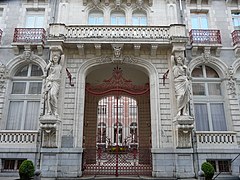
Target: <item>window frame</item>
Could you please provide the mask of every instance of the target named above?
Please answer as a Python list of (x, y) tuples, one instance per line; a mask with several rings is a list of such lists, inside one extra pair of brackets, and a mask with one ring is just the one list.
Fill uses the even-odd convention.
[[(26, 13), (24, 21), (24, 27), (27, 28), (44, 28), (45, 26), (45, 9), (37, 9), (39, 10), (31, 9), (26, 9)], [(28, 19), (29, 17), (30, 19), (30, 17), (34, 19), (32, 25)], [(37, 18), (42, 18), (42, 21), (39, 25), (38, 22), (39, 24), (39, 19)]]
[[(19, 67), (15, 73), (13, 74), (9, 88), (10, 89), (9, 93), (8, 106), (7, 118), (5, 119), (7, 120), (6, 125), (6, 129), (13, 130), (37, 130), (38, 126), (37, 122), (34, 123), (36, 123), (35, 125), (36, 127), (32, 129), (25, 129), (26, 124), (27, 120), (27, 115), (29, 115), (27, 112), (27, 107), (30, 103), (35, 102), (39, 104), (34, 104), (39, 107), (36, 116), (40, 115), (41, 100), (43, 88), (43, 79), (42, 78), (43, 72), (40, 66), (34, 63), (29, 63)], [(22, 102), (23, 104), (21, 117), (19, 117), (19, 120), (17, 128), (10, 125), (12, 124), (8, 124), (9, 120), (11, 122), (9, 118), (10, 118), (10, 114), (11, 104), (15, 102)], [(26, 84), (25, 93), (23, 94), (14, 94), (12, 93), (13, 85), (15, 82), (25, 82)], [(42, 83), (42, 85), (38, 88), (41, 89), (40, 93), (36, 94), (29, 94), (29, 86), (31, 82), (35, 82)], [(42, 71), (41, 76), (31, 76), (32, 69), (33, 65), (38, 66), (39, 69), (40, 67), (41, 73)], [(19, 71), (27, 66), (28, 67), (27, 74), (27, 76), (16, 76), (17, 72), (18, 74), (18, 69)]]
[[(113, 11), (115, 12), (111, 12), (110, 19), (111, 25), (117, 26), (126, 25), (126, 14), (124, 12), (120, 11)], [(121, 19), (122, 18), (123, 18), (122, 20), (124, 21), (122, 24)], [(113, 21), (113, 17), (114, 18), (116, 22)]]
[[(203, 13), (201, 13), (191, 12), (190, 16), (191, 20), (190, 18), (191, 25), (191, 29), (209, 29), (209, 21), (208, 14), (207, 12)], [(197, 26), (193, 25), (193, 21), (194, 17), (197, 21), (197, 25), (196, 23)], [(206, 20), (205, 25), (203, 22), (204, 18)]]
[[(104, 25), (104, 16), (103, 12), (97, 11), (92, 11), (94, 12), (90, 12), (88, 15), (88, 19), (87, 22), (88, 20), (88, 25)], [(94, 23), (92, 23), (90, 22), (90, 18), (93, 18), (94, 19)], [(99, 16), (100, 15), (102, 16)]]
[[(199, 131), (227, 131), (228, 127), (227, 120), (225, 103), (223, 87), (223, 81), (218, 74), (218, 78), (211, 78), (207, 77), (207, 67), (209, 67), (217, 73), (214, 69), (209, 66), (203, 64), (201, 65), (200, 65), (202, 68), (203, 76), (201, 77), (197, 77), (191, 76), (192, 78), (192, 84), (195, 84), (200, 83), (204, 84), (205, 90), (205, 95), (194, 95), (194, 91), (193, 86), (192, 86), (194, 111), (194, 115), (196, 116), (196, 106), (194, 105), (205, 104), (206, 106), (207, 110), (208, 124), (208, 128), (210, 129), (201, 130), (197, 130), (201, 127), (197, 127), (197, 118), (195, 118), (196, 120), (196, 130)], [(222, 128), (226, 130), (214, 130), (214, 122), (213, 115), (211, 109), (215, 103), (216, 106), (218, 104), (222, 104), (224, 116), (225, 126), (226, 127)], [(208, 85), (212, 83), (218, 83), (220, 84), (220, 88), (221, 94), (219, 95), (213, 95), (209, 94), (209, 92)], [(198, 67), (195, 67), (192, 72), (193, 72), (195, 68), (199, 68), (199, 66)]]

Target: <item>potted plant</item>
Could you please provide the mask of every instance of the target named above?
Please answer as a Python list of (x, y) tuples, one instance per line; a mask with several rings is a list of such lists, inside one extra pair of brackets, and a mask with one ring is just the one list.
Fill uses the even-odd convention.
[(28, 180), (33, 179), (31, 178), (35, 175), (34, 174), (35, 169), (32, 161), (30, 160), (24, 160), (21, 164), (19, 168), (19, 175), (21, 180)]
[(201, 166), (201, 169), (204, 173), (205, 179), (208, 180), (212, 180), (212, 179), (214, 175), (214, 170), (215, 172), (213, 165), (212, 164), (208, 162), (204, 162)]

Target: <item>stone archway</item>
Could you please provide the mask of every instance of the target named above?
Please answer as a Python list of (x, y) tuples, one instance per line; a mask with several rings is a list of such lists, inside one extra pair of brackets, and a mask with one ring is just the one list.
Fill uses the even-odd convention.
[[(151, 126), (149, 90), (149, 82), (148, 77), (145, 73), (130, 67), (125, 64), (117, 65), (111, 63), (93, 71), (86, 76), (86, 93), (85, 100), (83, 148), (84, 146), (84, 163), (83, 174), (101, 175), (151, 175), (152, 170), (151, 153)], [(134, 102), (133, 98), (136, 99), (138, 109), (137, 118), (134, 122), (137, 124), (138, 134), (134, 142), (132, 138), (129, 142), (130, 128), (130, 124), (133, 122), (133, 117), (128, 113), (130, 104), (129, 102)], [(105, 141), (101, 141), (103, 136), (99, 137), (98, 128), (98, 122), (103, 124), (107, 131), (104, 136), (107, 136)], [(99, 111), (96, 110), (100, 108), (99, 103), (100, 99), (105, 99), (105, 111), (103, 108), (104, 115), (98, 120)], [(106, 72), (102, 72), (104, 68)], [(113, 70), (111, 74), (109, 72)]]

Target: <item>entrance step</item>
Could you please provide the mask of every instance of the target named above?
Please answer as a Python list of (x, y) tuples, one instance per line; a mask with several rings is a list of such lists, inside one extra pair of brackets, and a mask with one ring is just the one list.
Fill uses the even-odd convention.
[[(140, 176), (140, 177), (125, 176), (121, 176), (117, 177), (113, 176), (88, 176), (90, 177), (86, 176), (88, 177), (71, 178), (57, 178), (57, 180), (178, 180), (175, 178), (162, 178), (146, 177)], [(187, 180), (191, 180), (193, 179), (189, 179)]]

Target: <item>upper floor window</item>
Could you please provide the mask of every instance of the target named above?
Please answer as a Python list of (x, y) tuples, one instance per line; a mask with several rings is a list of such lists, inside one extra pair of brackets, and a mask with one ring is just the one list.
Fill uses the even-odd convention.
[(146, 26), (147, 24), (147, 17), (145, 13), (139, 12), (135, 12), (137, 13), (133, 13), (132, 18), (132, 25), (137, 25)]
[(98, 11), (94, 12), (91, 12), (89, 15), (88, 20), (88, 24), (93, 25), (103, 25), (104, 23), (103, 13), (101, 12), (96, 12)]
[(232, 14), (232, 18), (234, 29), (235, 30), (240, 30), (240, 13), (234, 13)]
[(43, 28), (44, 26), (44, 12), (45, 14), (44, 10), (34, 11), (32, 11), (28, 10), (26, 15), (25, 26), (27, 28)]
[(40, 67), (34, 64), (29, 64), (19, 69), (15, 74), (12, 79), (12, 86), (11, 93), (9, 97), (9, 104), (7, 122), (7, 129), (20, 130), (20, 129), (33, 130), (37, 129), (38, 120), (40, 109), (40, 105), (42, 86), (42, 77), (43, 73)]
[(219, 76), (215, 70), (210, 67), (202, 65), (195, 68), (192, 72), (193, 81), (192, 85), (193, 95), (194, 107), (196, 123), (196, 131), (223, 131), (227, 130), (225, 114), (224, 107), (224, 102), (223, 93), (221, 89), (221, 80)]
[(208, 29), (208, 21), (207, 14), (205, 13), (191, 13), (191, 23), (192, 29)]
[(125, 25), (126, 24), (126, 20), (125, 15), (123, 12), (119, 11), (114, 11), (116, 12), (112, 12), (111, 15), (111, 24), (114, 25)]

